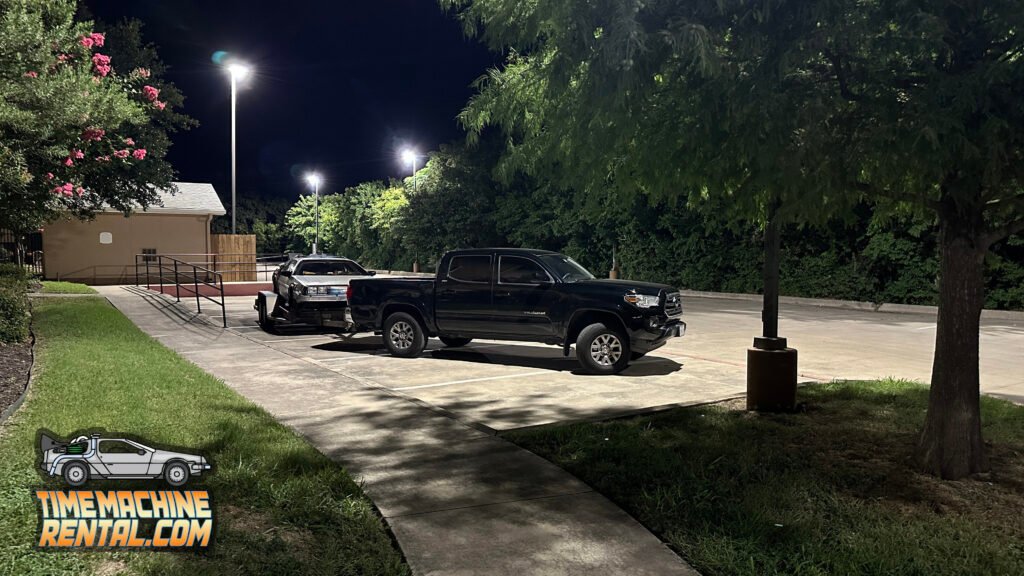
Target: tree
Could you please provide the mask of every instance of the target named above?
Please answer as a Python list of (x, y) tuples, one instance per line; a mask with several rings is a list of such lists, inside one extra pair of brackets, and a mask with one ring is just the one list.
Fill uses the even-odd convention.
[(104, 33), (94, 32), (91, 24), (74, 22), (75, 2), (68, 0), (0, 0), (0, 227), (19, 232), (29, 231), (62, 214), (86, 219), (104, 205), (127, 212), (148, 206), (157, 199), (157, 188), (170, 188), (172, 175), (168, 166), (146, 161), (150, 154), (144, 128), (153, 117), (166, 113), (166, 104), (147, 82), (146, 73), (134, 69), (122, 74), (108, 55), (102, 52), (106, 39)]
[(882, 210), (907, 210), (937, 221), (940, 259), (939, 315), (928, 413), (917, 450), (921, 469), (948, 479), (986, 469), (979, 410), (978, 329), (984, 296), (983, 259), (993, 243), (1024, 229), (1022, 178), (1024, 167), (1024, 109), (1018, 102), (1024, 90), (1024, 4), (1013, 0), (924, 1), (774, 0), (624, 2), (601, 0), (585, 3), (523, 3), (512, 0), (443, 0), (467, 26), (497, 50), (510, 50), (507, 64), (484, 79), (461, 119), (474, 134), (493, 124), (503, 128), (510, 142), (502, 166), (504, 174), (548, 172), (587, 191), (612, 186), (622, 194), (688, 199), (738, 217), (761, 218), (773, 207), (788, 221), (818, 223), (849, 214), (863, 200)]

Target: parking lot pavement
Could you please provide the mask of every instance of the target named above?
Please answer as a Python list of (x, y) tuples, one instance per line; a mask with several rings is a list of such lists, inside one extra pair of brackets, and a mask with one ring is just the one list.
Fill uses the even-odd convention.
[[(426, 402), (465, 420), (499, 431), (556, 422), (606, 418), (665, 407), (715, 401), (745, 393), (745, 351), (760, 328), (760, 306), (758, 302), (692, 297), (685, 302), (688, 333), (637, 362), (620, 375), (596, 377), (580, 373), (574, 357), (564, 357), (559, 347), (514, 342), (476, 341), (463, 348), (446, 348), (435, 338), (420, 357), (413, 359), (390, 358), (378, 336), (359, 335), (349, 338), (284, 327), (279, 334), (267, 334), (257, 327), (252, 297), (227, 298), (228, 326), (252, 340), (338, 373)], [(892, 377), (929, 381), (934, 340), (934, 317), (926, 314), (883, 313), (799, 305), (783, 305), (779, 330), (799, 352), (801, 381)], [(981, 360), (983, 390), (1019, 402), (1024, 396), (1024, 378), (1020, 371), (1020, 358), (1024, 356), (1024, 323), (1004, 320), (983, 321)]]

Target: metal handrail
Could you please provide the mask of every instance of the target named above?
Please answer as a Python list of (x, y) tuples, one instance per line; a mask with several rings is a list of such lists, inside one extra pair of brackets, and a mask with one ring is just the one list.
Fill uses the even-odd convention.
[[(165, 279), (169, 283), (173, 279), (176, 301), (181, 302), (181, 289), (191, 292), (196, 297), (197, 311), (201, 313), (201, 298), (208, 300), (221, 307), (223, 327), (227, 329), (226, 310), (224, 295), (224, 285), (222, 273), (168, 256), (155, 254), (136, 254), (135, 259), (136, 287), (141, 286), (140, 269), (140, 257), (145, 265), (146, 277), (146, 288), (151, 290), (153, 282), (153, 270), (156, 269), (156, 278), (159, 282), (161, 295), (164, 293), (164, 285)], [(220, 296), (219, 300), (201, 293), (199, 286), (201, 284), (218, 291)], [(191, 268), (191, 287), (181, 282), (181, 276), (188, 272), (181, 272), (179, 268)], [(173, 273), (173, 278), (165, 277), (164, 272)], [(200, 282), (200, 271), (204, 276)]]
[(171, 253), (162, 255), (183, 262), (226, 275), (230, 278), (246, 277), (247, 281), (269, 281), (278, 264), (286, 262), (289, 258), (289, 254), (217, 253)]

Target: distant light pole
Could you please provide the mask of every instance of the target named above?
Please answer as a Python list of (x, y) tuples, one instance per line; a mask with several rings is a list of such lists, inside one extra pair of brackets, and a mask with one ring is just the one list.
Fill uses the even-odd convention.
[(416, 151), (412, 149), (405, 149), (402, 153), (402, 158), (405, 163), (411, 165), (414, 188), (414, 192), (418, 192), (418, 186), (416, 172), (416, 163), (419, 157)]
[(314, 212), (315, 226), (315, 236), (312, 253), (315, 254), (319, 253), (318, 247), (319, 243), (319, 189), (322, 179), (320, 175), (316, 173), (311, 173), (306, 176), (306, 182), (314, 188), (315, 204)]
[(245, 79), (250, 73), (250, 68), (244, 64), (236, 62), (228, 65), (227, 68), (230, 75), (231, 95), (231, 192), (232, 234), (236, 234), (236, 226), (237, 222), (236, 213), (236, 192), (237, 188), (236, 175), (236, 118), (237, 96), (237, 86), (238, 82)]
[[(401, 156), (404, 163), (411, 165), (412, 175), (414, 187), (414, 193), (418, 193), (418, 185), (416, 173), (416, 164), (418, 157), (418, 153), (413, 149), (407, 148), (401, 152)], [(416, 273), (420, 272), (420, 267), (418, 257), (414, 257), (413, 268), (413, 272)]]

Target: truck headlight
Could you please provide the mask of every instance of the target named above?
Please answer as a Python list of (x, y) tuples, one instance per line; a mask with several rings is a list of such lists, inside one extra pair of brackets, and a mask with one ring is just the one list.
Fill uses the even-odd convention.
[(628, 303), (629, 303), (640, 308), (650, 308), (658, 306), (660, 304), (660, 300), (659, 296), (655, 296), (635, 294), (626, 294), (623, 299)]

